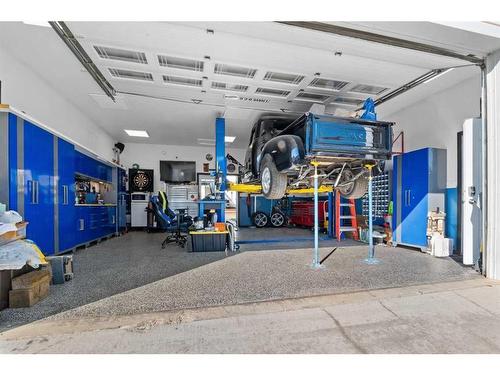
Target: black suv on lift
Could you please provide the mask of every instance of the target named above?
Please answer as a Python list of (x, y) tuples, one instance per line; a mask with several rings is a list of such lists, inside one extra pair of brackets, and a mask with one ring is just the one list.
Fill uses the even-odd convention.
[(243, 176), (243, 183), (261, 183), (263, 195), (270, 199), (278, 199), (284, 196), (287, 187), (299, 188), (312, 186), (312, 177), (314, 173), (313, 161), (318, 163), (319, 185), (334, 185), (344, 197), (356, 199), (362, 197), (367, 191), (368, 186), (366, 165), (378, 166), (391, 157), (392, 139), (392, 123), (388, 122), (306, 113), (298, 118), (282, 115), (263, 115), (253, 126), (246, 155)]

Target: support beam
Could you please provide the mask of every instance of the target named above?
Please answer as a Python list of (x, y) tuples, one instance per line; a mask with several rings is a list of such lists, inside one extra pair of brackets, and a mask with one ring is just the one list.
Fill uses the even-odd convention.
[(314, 244), (313, 255), (312, 268), (317, 269), (322, 267), (319, 257), (319, 209), (318, 205), (319, 201), (318, 192), (318, 172), (317, 168), (318, 164), (317, 162), (313, 162), (314, 170), (314, 175), (313, 179), (314, 183)]
[(375, 253), (373, 241), (373, 198), (372, 200), (373, 192), (373, 184), (372, 165), (368, 165), (367, 167), (369, 171), (368, 181), (368, 221), (369, 225), (368, 232), (368, 239), (369, 243), (368, 250), (368, 257), (364, 261), (365, 263), (370, 264), (377, 264), (380, 262), (379, 259), (375, 258)]
[[(227, 173), (226, 157), (225, 148), (225, 118), (216, 118), (215, 129), (215, 142), (216, 164), (216, 178), (219, 180), (215, 182), (218, 187), (218, 192), (221, 196), (216, 198), (218, 199), (225, 200), (226, 183)], [(225, 222), (225, 204), (221, 208), (220, 216), (218, 219), (219, 222)]]
[(316, 31), (357, 39), (380, 44), (403, 48), (426, 53), (454, 58), (470, 62), (474, 64), (482, 64), (484, 60), (471, 54), (466, 55), (437, 46), (416, 42), (384, 35), (369, 32), (322, 22), (294, 21), (284, 21), (278, 23)]
[(500, 50), (488, 55), (486, 62), (486, 96), (487, 100), (486, 105), (486, 122), (485, 126), (486, 134), (483, 133), (483, 142), (483, 147), (486, 147), (486, 176), (482, 176), (487, 189), (483, 202), (486, 218), (485, 226), (486, 236), (483, 242), (483, 258), (487, 277), (500, 280), (500, 171), (500, 87)]

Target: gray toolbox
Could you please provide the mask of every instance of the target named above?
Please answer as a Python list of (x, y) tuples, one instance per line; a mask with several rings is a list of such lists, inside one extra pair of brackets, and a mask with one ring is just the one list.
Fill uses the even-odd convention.
[(50, 256), (45, 259), (50, 263), (52, 271), (52, 284), (62, 284), (67, 281), (71, 280), (73, 277), (73, 255), (63, 255), (59, 256)]

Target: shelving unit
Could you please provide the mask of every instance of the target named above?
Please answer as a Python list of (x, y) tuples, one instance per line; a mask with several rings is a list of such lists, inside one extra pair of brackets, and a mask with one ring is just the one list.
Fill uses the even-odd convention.
[[(389, 173), (385, 173), (373, 177), (372, 184), (373, 182), (373, 203), (372, 214), (374, 219), (383, 219), (386, 214), (387, 216), (390, 199), (390, 178)], [(362, 214), (367, 217), (369, 213), (368, 208), (368, 198), (366, 195), (362, 200)]]

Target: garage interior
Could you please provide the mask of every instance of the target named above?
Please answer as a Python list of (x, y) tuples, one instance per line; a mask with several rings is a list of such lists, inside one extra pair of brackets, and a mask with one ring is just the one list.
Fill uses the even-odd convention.
[[(495, 221), (498, 210), (498, 98), (500, 47), (500, 28), (491, 23), (375, 22), (57, 22), (48, 23), (0, 22), (0, 48), (0, 275), (0, 337), (37, 323), (94, 319), (294, 300), (306, 298), (420, 287), (443, 283), (490, 283), (493, 289), (500, 278), (500, 244)], [(372, 169), (371, 155), (364, 163), (368, 191), (356, 200), (340, 195), (338, 183), (323, 185), (312, 173), (305, 179), (311, 186), (289, 186), (283, 199), (269, 199), (263, 194), (264, 182), (244, 181), (250, 143), (264, 127), (261, 119), (279, 117), (288, 119), (288, 124), (308, 113), (334, 126), (343, 117), (355, 124), (373, 121), (390, 123), (389, 158)], [(347, 128), (345, 137), (359, 137)]]

